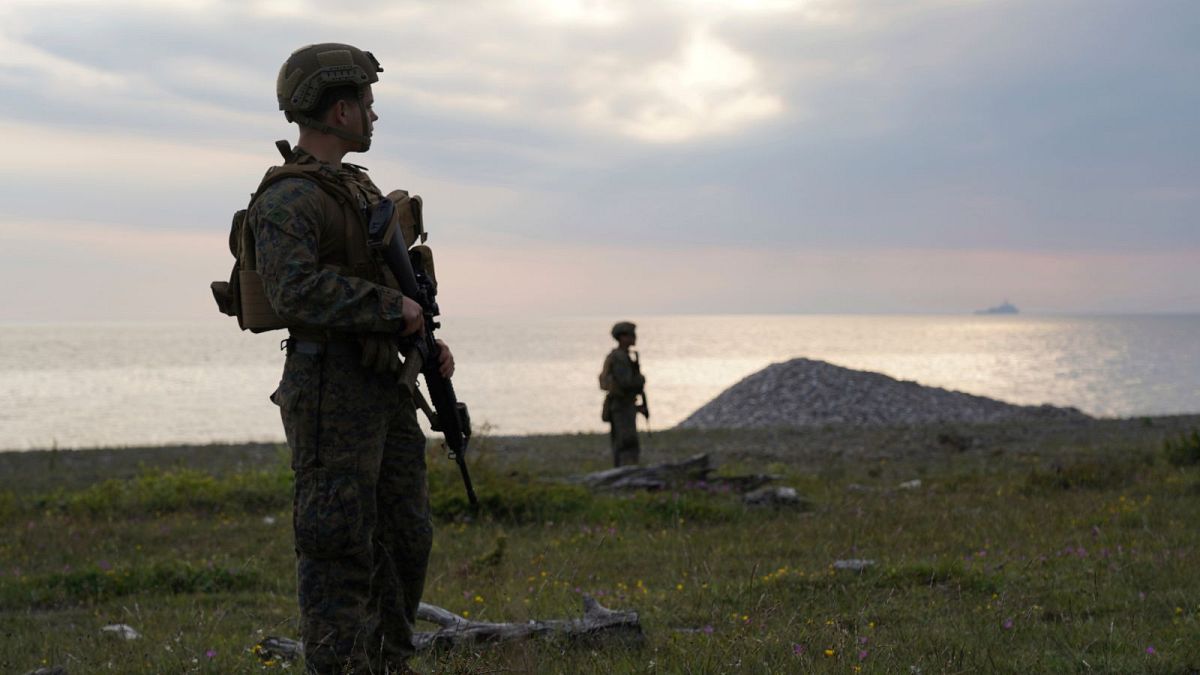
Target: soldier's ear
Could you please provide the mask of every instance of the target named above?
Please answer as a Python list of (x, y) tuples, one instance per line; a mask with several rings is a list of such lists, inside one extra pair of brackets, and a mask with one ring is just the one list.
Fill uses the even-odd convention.
[(348, 121), (351, 115), (350, 104), (347, 100), (342, 99), (337, 101), (336, 102), (332, 109), (334, 114), (332, 122), (339, 125), (345, 125)]

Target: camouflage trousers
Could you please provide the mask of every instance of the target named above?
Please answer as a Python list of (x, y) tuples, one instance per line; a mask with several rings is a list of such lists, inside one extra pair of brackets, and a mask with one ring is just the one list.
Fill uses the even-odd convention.
[(609, 403), (610, 427), (610, 437), (614, 466), (618, 467), (624, 465), (639, 463), (640, 448), (636, 425), (637, 408), (634, 401), (625, 402), (613, 398)]
[(377, 374), (360, 367), (356, 355), (312, 355), (296, 352), (288, 354), (281, 383), (271, 399), (279, 405), (295, 474), (293, 515), (302, 637), (307, 673), (369, 673), (404, 672), (404, 664), (412, 652), (413, 626), (424, 585), (432, 537), (425, 459), (425, 439), (418, 424), (414, 402), (392, 376)]

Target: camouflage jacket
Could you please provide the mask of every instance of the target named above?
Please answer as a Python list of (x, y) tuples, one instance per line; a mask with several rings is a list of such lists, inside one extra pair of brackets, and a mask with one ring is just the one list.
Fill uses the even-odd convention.
[(607, 356), (603, 371), (609, 374), (609, 381), (608, 397), (618, 401), (631, 401), (644, 390), (645, 380), (640, 371), (640, 365), (632, 359), (628, 351), (616, 348)]
[[(271, 305), (293, 330), (306, 328), (342, 332), (395, 332), (402, 327), (402, 293), (386, 285), (375, 261), (352, 261), (355, 251), (365, 250), (365, 241), (351, 242), (350, 237), (365, 237), (365, 208), (381, 194), (361, 168), (346, 164), (340, 171), (325, 164), (322, 178), (347, 187), (347, 195), (356, 195), (358, 204), (339, 199), (310, 179), (294, 177), (282, 178), (264, 188), (247, 213), (247, 224), (253, 228), (256, 250), (256, 265)], [(318, 161), (299, 148), (293, 161), (300, 162)]]

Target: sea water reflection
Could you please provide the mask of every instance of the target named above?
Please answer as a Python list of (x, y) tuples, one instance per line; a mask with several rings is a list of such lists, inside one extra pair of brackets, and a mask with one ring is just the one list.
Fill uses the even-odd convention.
[[(1200, 315), (1101, 317), (973, 316), (740, 316), (636, 317), (655, 428), (671, 427), (728, 386), (770, 363), (802, 356), (1020, 403), (1071, 405), (1095, 415), (1122, 416), (1200, 411)], [(277, 382), (283, 358), (277, 347), (282, 334), (244, 335), (231, 322), (216, 320), (196, 323), (144, 324), (0, 325), (0, 449), (281, 439), (277, 410), (266, 399)], [(502, 434), (603, 430), (596, 373), (612, 342), (607, 333), (612, 319), (507, 320), (455, 318), (440, 333), (453, 347), (460, 367), (454, 382), (461, 398), (471, 403), (473, 419)]]

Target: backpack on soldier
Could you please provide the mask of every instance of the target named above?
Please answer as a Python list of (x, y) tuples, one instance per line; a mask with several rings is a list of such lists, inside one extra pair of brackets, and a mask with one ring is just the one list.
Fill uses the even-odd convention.
[[(305, 178), (319, 183), (314, 173), (316, 169), (286, 163), (268, 171), (251, 197), (246, 207), (233, 214), (229, 238), (229, 249), (235, 259), (229, 281), (212, 281), (210, 287), (219, 310), (224, 314), (237, 318), (240, 329), (257, 333), (288, 327), (286, 321), (275, 312), (267, 298), (261, 277), (256, 269), (255, 241), (252, 229), (247, 223), (247, 213), (262, 192), (270, 185), (279, 180), (292, 177)], [(286, 161), (293, 153), (287, 141), (278, 141), (277, 146)]]
[(613, 385), (612, 364), (613, 358), (611, 352), (606, 358), (603, 365), (602, 370), (598, 376), (600, 389), (607, 392), (612, 390)]
[(209, 285), (221, 312), (237, 318), (240, 328), (257, 333), (286, 327), (286, 323), (272, 308), (266, 296), (262, 280), (255, 267), (254, 238), (249, 226), (245, 223), (248, 207), (233, 214), (229, 242), (230, 250), (235, 259), (229, 281), (214, 281)]

